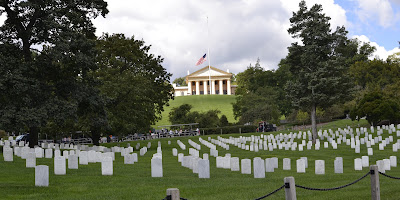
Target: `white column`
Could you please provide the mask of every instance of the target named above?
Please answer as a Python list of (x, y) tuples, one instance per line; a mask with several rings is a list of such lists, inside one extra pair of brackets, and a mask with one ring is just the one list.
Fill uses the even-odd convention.
[(216, 93), (215, 90), (215, 80), (211, 80), (211, 94), (215, 94)]
[(207, 95), (208, 93), (208, 87), (207, 82), (209, 81), (203, 81), (204, 93), (204, 95)]
[(230, 80), (227, 80), (227, 95), (231, 95), (231, 85), (230, 82), (231, 84)]
[(198, 81), (195, 82), (196, 86), (196, 95), (200, 95), (200, 82)]
[(186, 95), (191, 95), (192, 93), (192, 88), (191, 85), (192, 87), (192, 82), (190, 81), (188, 81), (188, 94)]
[(219, 80), (219, 95), (223, 95), (223, 80)]

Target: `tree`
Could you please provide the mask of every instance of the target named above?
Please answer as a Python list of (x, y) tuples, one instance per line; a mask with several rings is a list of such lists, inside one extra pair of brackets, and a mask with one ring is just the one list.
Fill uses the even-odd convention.
[(351, 90), (353, 87), (347, 72), (349, 65), (346, 61), (353, 58), (356, 53), (349, 48), (351, 43), (346, 36), (347, 32), (344, 27), (339, 27), (332, 33), (330, 29), (329, 17), (322, 13), (322, 6), (317, 4), (308, 9), (304, 0), (299, 3), (299, 10), (290, 18), (291, 26), (287, 31), (295, 38), (299, 38), (301, 43), (297, 42), (293, 43), (288, 49), (289, 53), (286, 59), (293, 77), (286, 85), (287, 94), (294, 106), (310, 111), (312, 125), (313, 143), (317, 138), (316, 115), (316, 107), (324, 108), (339, 102), (349, 99), (351, 96)]
[(226, 115), (222, 115), (220, 118), (220, 122), (219, 123), (221, 127), (224, 127), (229, 125), (229, 123), (227, 119)]
[[(3, 86), (0, 92), (5, 96), (2, 100), (0, 107), (2, 125), (9, 126), (16, 125), (20, 127), (28, 127), (31, 135), (30, 140), (31, 147), (37, 144), (40, 127), (44, 126), (50, 120), (60, 123), (65, 119), (73, 117), (76, 112), (80, 98), (76, 92), (85, 81), (87, 72), (95, 68), (94, 61), (93, 43), (95, 28), (90, 20), (100, 15), (104, 16), (108, 13), (107, 3), (101, 0), (53, 1), (0, 0), (0, 14), (6, 13), (7, 17), (4, 23), (0, 28), (0, 43), (12, 47), (16, 54), (12, 58), (11, 65), (3, 65), (4, 71), (8, 71), (7, 77), (2, 77)], [(40, 50), (32, 49), (32, 45), (40, 45), (44, 48)], [(17, 67), (12, 70), (10, 67), (18, 63)], [(17, 83), (15, 86), (10, 83)]]
[(103, 34), (97, 41), (97, 51), (98, 49), (97, 62), (100, 68), (94, 74), (95, 78), (103, 82), (99, 87), (101, 94), (107, 97), (108, 101), (106, 105), (107, 115), (109, 119), (110, 131), (116, 134), (126, 134), (146, 130), (160, 118), (164, 106), (173, 98), (172, 93), (173, 88), (169, 83), (171, 75), (162, 65), (163, 59), (159, 56), (155, 56), (149, 52), (151, 46), (146, 46), (144, 40), (137, 40), (133, 37), (127, 37), (122, 34), (112, 34), (114, 35)]
[(366, 116), (367, 121), (372, 125), (377, 125), (380, 121), (385, 120), (389, 120), (393, 123), (400, 121), (400, 103), (397, 101), (387, 97), (380, 91), (376, 90), (368, 93), (363, 97), (357, 105), (351, 112), (351, 117), (353, 120), (358, 119), (359, 121), (360, 117)]
[(309, 114), (306, 112), (304, 112), (300, 110), (297, 112), (296, 119), (297, 121), (303, 123), (303, 126), (304, 124), (309, 118)]
[(169, 121), (173, 124), (183, 124), (187, 122), (186, 120), (189, 113), (192, 107), (191, 105), (187, 104), (182, 104), (182, 105), (178, 107), (172, 108), (171, 112), (169, 114)]
[(175, 84), (177, 84), (177, 86), (187, 86), (186, 80), (185, 77), (178, 77), (180, 78), (176, 78), (173, 82)]

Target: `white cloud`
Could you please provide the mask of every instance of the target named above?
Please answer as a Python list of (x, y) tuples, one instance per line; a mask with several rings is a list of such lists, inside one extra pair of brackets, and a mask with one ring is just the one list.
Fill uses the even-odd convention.
[[(98, 36), (101, 32), (118, 33), (123, 33), (128, 36), (135, 35), (136, 39), (144, 39), (147, 45), (152, 44), (151, 52), (165, 58), (164, 65), (168, 71), (174, 74), (173, 79), (185, 75), (189, 69), (192, 73), (200, 68), (194, 66), (197, 61), (206, 51), (209, 43), (211, 65), (224, 70), (228, 69), (234, 73), (242, 72), (250, 63), (254, 64), (259, 57), (263, 67), (269, 69), (277, 68), (279, 61), (287, 55), (287, 48), (294, 40), (288, 35), (287, 30), (290, 26), (289, 20), (293, 11), (297, 11), (300, 0), (288, 0), (274, 1), (252, 0), (231, 1), (227, 0), (207, 0), (203, 1), (189, 0), (176, 0), (166, 1), (162, 0), (140, 1), (108, 0), (110, 13), (105, 19), (97, 18), (94, 23), (98, 30)], [(309, 7), (316, 3), (322, 4), (325, 13), (332, 18), (331, 23), (333, 27), (347, 25), (345, 11), (332, 0), (321, 1), (315, 0), (308, 0)], [(207, 32), (207, 15), (209, 19), (209, 38)]]
[(399, 19), (399, 15), (394, 13), (391, 4), (389, 0), (356, 0), (358, 1), (359, 9), (357, 13), (360, 19), (365, 23), (369, 21), (377, 21), (379, 25), (385, 28), (389, 27), (396, 24), (396, 23)]
[(377, 58), (385, 60), (391, 55), (395, 53), (400, 52), (400, 49), (397, 47), (391, 50), (387, 50), (382, 46), (381, 46), (375, 42), (371, 42), (369, 38), (367, 36), (363, 35), (355, 35), (357, 36), (353, 36), (353, 38), (357, 38), (359, 41), (367, 43), (368, 42), (371, 44), (369, 45), (376, 47), (376, 50), (372, 56), (372, 58)]

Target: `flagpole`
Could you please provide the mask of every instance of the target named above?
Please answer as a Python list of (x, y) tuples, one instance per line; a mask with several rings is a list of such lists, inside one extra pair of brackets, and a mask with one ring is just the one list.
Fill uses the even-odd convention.
[(211, 61), (210, 57), (211, 58), (210, 54), (210, 50), (209, 45), (210, 45), (209, 38), (209, 30), (208, 19), (208, 15), (207, 18), (207, 24), (208, 40), (208, 55), (209, 71), (209, 85), (210, 83), (209, 88), (210, 88), (209, 92), (210, 90), (210, 95), (212, 94), (211, 83), (211, 70), (210, 59)]

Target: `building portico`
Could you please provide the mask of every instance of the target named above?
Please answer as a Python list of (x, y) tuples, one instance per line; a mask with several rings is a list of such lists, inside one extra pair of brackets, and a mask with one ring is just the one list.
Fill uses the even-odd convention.
[(174, 85), (175, 92), (175, 96), (198, 95), (207, 95), (211, 94), (220, 95), (230, 95), (234, 94), (234, 89), (235, 91), (236, 86), (231, 85), (231, 80), (232, 74), (213, 67), (207, 66), (193, 73), (186, 76), (187, 87), (178, 87)]

